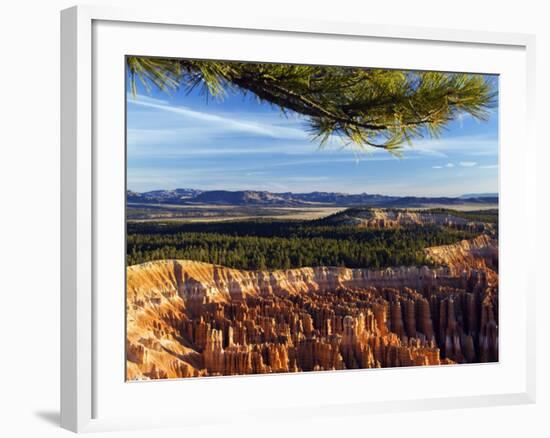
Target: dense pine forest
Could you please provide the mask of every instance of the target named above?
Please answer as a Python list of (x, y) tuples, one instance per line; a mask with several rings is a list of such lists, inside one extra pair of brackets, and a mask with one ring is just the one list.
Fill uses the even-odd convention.
[(158, 259), (187, 259), (217, 264), (233, 268), (251, 270), (266, 270), (295, 268), (311, 266), (340, 266), (352, 268), (364, 267), (379, 268), (390, 266), (429, 264), (422, 251), (425, 247), (455, 243), (460, 240), (475, 237), (472, 232), (433, 226), (418, 226), (395, 229), (363, 229), (351, 226), (328, 226), (312, 221), (287, 221), (258, 220), (246, 221), (203, 223), (127, 223), (127, 264), (131, 265)]

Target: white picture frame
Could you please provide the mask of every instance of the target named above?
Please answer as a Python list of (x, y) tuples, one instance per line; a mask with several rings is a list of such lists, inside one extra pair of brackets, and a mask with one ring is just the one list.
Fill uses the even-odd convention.
[[(109, 318), (97, 318), (109, 300), (98, 299), (98, 287), (111, 278), (102, 267), (105, 241), (97, 238), (117, 230), (104, 231), (102, 218), (107, 208), (100, 207), (103, 202), (119, 202), (123, 209), (124, 192), (113, 195), (110, 201), (103, 201), (106, 186), (110, 187), (122, 168), (120, 149), (110, 166), (106, 164), (104, 152), (97, 154), (98, 141), (106, 139), (101, 132), (115, 129), (120, 134), (120, 105), (124, 105), (124, 94), (117, 95), (120, 101), (113, 110), (117, 112), (108, 129), (102, 121), (105, 96), (117, 94), (100, 84), (111, 70), (103, 70), (102, 55), (116, 57), (121, 53), (134, 54), (135, 47), (125, 46), (125, 35), (135, 36), (141, 27), (155, 37), (149, 38), (147, 54), (164, 55), (160, 50), (163, 32), (196, 31), (202, 36), (234, 32), (238, 38), (272, 38), (276, 40), (291, 38), (348, 38), (348, 44), (361, 44), (366, 41), (390, 45), (431, 46), (440, 51), (451, 45), (464, 52), (479, 50), (502, 53), (502, 64), (495, 58), (494, 72), (484, 68), (483, 72), (500, 73), (498, 65), (510, 65), (510, 91), (500, 98), (503, 107), (512, 106), (519, 121), (513, 128), (506, 122), (511, 119), (504, 113), (501, 131), (501, 191), (506, 194), (501, 211), (504, 240), (500, 250), (504, 262), (534, 249), (535, 241), (535, 144), (532, 125), (534, 118), (534, 37), (529, 35), (378, 25), (267, 18), (228, 20), (208, 14), (193, 15), (184, 10), (135, 10), (105, 7), (77, 6), (61, 12), (61, 373), (61, 426), (76, 432), (201, 424), (206, 421), (198, 406), (196, 414), (183, 415), (184, 407), (168, 412), (148, 406), (149, 415), (132, 415), (109, 408), (106, 393), (113, 404), (120, 403), (119, 393), (130, 387), (132, 399), (147, 391), (144, 399), (177, 391), (178, 382), (124, 383), (123, 368), (114, 376), (107, 360), (118, 345), (124, 357), (124, 335), (110, 347), (106, 346), (104, 331), (110, 328)], [(520, 347), (513, 355), (517, 366), (499, 378), (509, 380), (509, 387), (473, 394), (466, 390), (447, 394), (442, 390), (429, 397), (418, 397), (413, 391), (385, 397), (380, 392), (369, 397), (358, 395), (346, 401), (345, 396), (330, 404), (313, 392), (299, 404), (288, 406), (278, 396), (269, 410), (256, 401), (241, 404), (227, 414), (214, 406), (218, 421), (229, 421), (230, 417), (286, 415), (295, 418), (332, 415), (360, 415), (364, 413), (530, 403), (535, 401), (535, 312), (534, 308), (535, 274), (529, 266), (519, 263), (517, 270), (501, 277), (501, 282), (514, 283), (516, 296), (508, 304), (518, 310), (516, 327), (519, 333), (512, 333), (504, 317), (501, 342), (503, 354), (512, 347), (505, 336), (515, 336)], [(252, 394), (263, 383), (273, 391), (286, 385), (298, 387), (305, 381), (304, 391), (324, 385), (329, 393), (354, 387), (366, 374), (361, 371), (348, 373), (313, 373), (304, 380), (303, 375), (194, 379), (186, 390), (224, 395), (229, 391)], [(419, 373), (436, 372), (431, 368), (425, 370), (387, 370), (377, 373), (393, 373), (392, 378), (425, 378)], [(482, 367), (469, 366), (452, 377), (458, 379), (484, 372)], [(509, 141), (522, 139), (522, 156), (508, 148), (502, 153)], [(514, 228), (525, 221), (532, 225), (515, 239)], [(505, 369), (507, 359), (503, 359), (490, 373)], [(121, 382), (111, 393), (107, 387), (113, 379)], [(109, 37), (112, 53), (108, 55), (104, 40)], [(115, 319), (117, 313), (124, 313), (124, 307), (112, 310)], [(402, 68), (420, 68), (402, 61)], [(383, 379), (371, 373), (369, 379)], [(201, 46), (196, 46), (195, 53), (201, 53)], [(480, 66), (489, 61), (479, 59)], [(108, 245), (116, 245), (116, 237)], [(458, 58), (453, 65), (460, 67)]]

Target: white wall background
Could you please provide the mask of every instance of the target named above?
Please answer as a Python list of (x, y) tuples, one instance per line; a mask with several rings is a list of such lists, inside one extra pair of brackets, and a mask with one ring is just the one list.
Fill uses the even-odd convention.
[[(71, 433), (58, 429), (59, 377), (59, 21), (59, 10), (74, 5), (72, 0), (27, 1), (4, 2), (0, 16), (0, 191), (2, 202), (0, 214), (0, 435), (8, 437), (67, 436)], [(215, 10), (229, 17), (243, 14), (306, 17), (328, 20), (361, 21), (377, 23), (535, 33), (538, 39), (537, 66), (537, 123), (539, 135), (538, 169), (538, 197), (541, 204), (547, 199), (549, 153), (544, 134), (549, 115), (550, 27), (544, 1), (464, 0), (394, 0), (390, 1), (354, 0), (274, 0), (270, 2), (238, 0), (209, 0), (197, 3), (172, 0), (95, 1), (99, 4), (151, 7), (203, 7), (206, 13)], [(539, 212), (539, 245), (537, 254), (526, 254), (537, 266), (539, 274), (538, 295), (538, 401), (536, 405), (369, 416), (364, 417), (330, 418), (272, 424), (241, 424), (237, 421), (221, 430), (213, 427), (176, 431), (172, 430), (112, 433), (106, 436), (118, 437), (129, 436), (160, 437), (187, 434), (206, 436), (386, 436), (428, 437), (443, 435), (447, 437), (482, 436), (548, 436), (550, 404), (548, 323), (550, 303), (544, 278), (547, 264), (548, 226), (544, 218), (548, 209), (545, 205)]]

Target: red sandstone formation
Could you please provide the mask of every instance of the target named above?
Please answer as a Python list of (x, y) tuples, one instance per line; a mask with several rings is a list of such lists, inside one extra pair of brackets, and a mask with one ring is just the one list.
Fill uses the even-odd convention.
[(492, 273), (492, 271), (498, 271), (498, 242), (487, 235), (483, 234), (471, 240), (464, 240), (455, 244), (426, 248), (425, 253), (431, 260), (439, 265), (444, 265), (449, 267), (453, 275), (461, 271), (468, 270), (474, 268), (478, 269), (487, 273)]
[(377, 270), (318, 267), (265, 272), (242, 271), (191, 261), (169, 260), (127, 267), (127, 378), (131, 380), (226, 375), (351, 369), (360, 368), (430, 365), (498, 361), (498, 276), (495, 263), (496, 243), (485, 235), (470, 241), (425, 250), (434, 261), (444, 266), (436, 268), (396, 268)]
[(389, 209), (383, 209), (371, 208), (369, 209), (351, 209), (328, 218), (327, 221), (341, 225), (348, 225), (369, 228), (396, 228), (404, 226), (419, 225), (437, 225), (451, 228), (464, 229), (477, 232), (490, 232), (494, 230), (493, 224), (478, 221), (474, 221), (455, 215), (450, 212), (438, 212), (418, 210), (397, 209), (393, 210)]

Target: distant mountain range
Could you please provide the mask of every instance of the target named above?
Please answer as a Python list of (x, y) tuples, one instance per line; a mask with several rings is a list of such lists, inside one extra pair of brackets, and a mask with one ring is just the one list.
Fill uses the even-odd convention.
[(410, 208), (442, 204), (446, 205), (481, 204), (498, 204), (498, 195), (494, 193), (468, 194), (457, 197), (432, 197), (390, 196), (364, 193), (360, 194), (350, 194), (334, 192), (291, 193), (291, 192), (278, 193), (248, 190), (240, 191), (212, 190), (201, 190), (185, 188), (170, 190), (156, 190), (141, 193), (127, 190), (127, 202), (145, 204), (161, 204), (194, 205), (200, 204), (215, 205), (299, 207), (330, 206), (360, 206), (383, 207), (410, 207)]
[(464, 194), (459, 197), (462, 199), (481, 198), (498, 198), (498, 194), (496, 193), (476, 193), (472, 194)]

